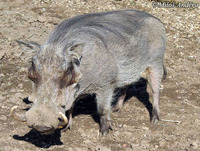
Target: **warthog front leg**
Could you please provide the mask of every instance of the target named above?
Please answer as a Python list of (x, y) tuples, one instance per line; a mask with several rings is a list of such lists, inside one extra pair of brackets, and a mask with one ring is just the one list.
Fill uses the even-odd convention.
[(100, 116), (100, 134), (103, 134), (101, 135), (106, 136), (108, 134), (109, 130), (112, 130), (111, 125), (110, 112), (111, 114), (111, 103), (113, 92), (114, 91), (109, 90), (107, 91), (103, 92), (105, 93), (100, 93), (96, 95), (97, 105), (97, 109)]

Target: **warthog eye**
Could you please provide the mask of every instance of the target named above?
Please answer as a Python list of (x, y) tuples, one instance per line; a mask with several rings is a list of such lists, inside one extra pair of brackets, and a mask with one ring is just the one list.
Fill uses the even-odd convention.
[(40, 76), (38, 72), (37, 73), (36, 68), (34, 62), (32, 62), (32, 64), (28, 71), (28, 78), (33, 81), (33, 82), (37, 84), (38, 83), (39, 83)]

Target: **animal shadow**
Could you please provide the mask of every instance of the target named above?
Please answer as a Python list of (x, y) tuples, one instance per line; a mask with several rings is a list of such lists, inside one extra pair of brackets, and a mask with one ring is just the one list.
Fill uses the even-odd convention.
[(149, 100), (149, 93), (147, 91), (147, 85), (148, 83), (146, 79), (142, 78), (140, 78), (140, 80), (132, 85), (130, 85), (127, 91), (127, 92), (124, 102), (126, 103), (130, 98), (135, 97), (145, 106), (149, 113), (150, 121), (152, 118), (152, 111), (153, 107), (151, 102)]
[(28, 133), (23, 136), (15, 135), (13, 137), (14, 139), (28, 142), (33, 144), (38, 147), (43, 148), (48, 148), (54, 145), (61, 145), (63, 144), (60, 140), (61, 135), (60, 130), (56, 130), (54, 134), (50, 135), (42, 135), (37, 132), (33, 130), (30, 130)]
[[(135, 97), (145, 106), (149, 113), (150, 119), (152, 118), (152, 104), (149, 100), (149, 95), (147, 91), (147, 80), (143, 78), (139, 78), (141, 79), (137, 82), (131, 85), (129, 85), (127, 91), (126, 96), (124, 100), (124, 103), (129, 102), (127, 101), (131, 99), (129, 98)], [(97, 109), (95, 99), (95, 95), (93, 94), (94, 95), (89, 95), (83, 98), (76, 101), (73, 111), (73, 117), (77, 116), (81, 114), (90, 114), (93, 118), (95, 122), (99, 123), (100, 121), (99, 114), (98, 116)], [(113, 106), (117, 103), (117, 99), (119, 96), (120, 89), (116, 89), (115, 95), (113, 100), (112, 105)], [(123, 111), (123, 108), (122, 109)]]
[(83, 114), (91, 115), (95, 122), (100, 123), (100, 119), (98, 114), (97, 111), (97, 105), (95, 99), (96, 95), (95, 97), (95, 94), (90, 94), (92, 95), (88, 95), (83, 98), (79, 99), (76, 101), (74, 106), (72, 115), (73, 117)]

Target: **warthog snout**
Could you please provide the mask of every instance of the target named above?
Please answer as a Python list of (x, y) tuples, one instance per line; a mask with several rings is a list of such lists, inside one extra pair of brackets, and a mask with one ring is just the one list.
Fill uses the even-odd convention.
[[(22, 122), (26, 123), (28, 126), (28, 127), (32, 128), (36, 131), (40, 133), (45, 135), (49, 135), (53, 133), (56, 129), (60, 129), (64, 127), (65, 127), (68, 122), (68, 120), (66, 116), (61, 112), (58, 112), (57, 116), (51, 119), (48, 117), (52, 117), (51, 114), (47, 115), (46, 113), (45, 117), (43, 114), (44, 119), (38, 119), (37, 117), (41, 117), (39, 115), (43, 112), (35, 112), (34, 108), (32, 111), (31, 109), (25, 113), (27, 114), (21, 115), (17, 113), (16, 112), (17, 106), (13, 106), (11, 110), (11, 116), (15, 119)], [(36, 118), (35, 116), (36, 115)]]

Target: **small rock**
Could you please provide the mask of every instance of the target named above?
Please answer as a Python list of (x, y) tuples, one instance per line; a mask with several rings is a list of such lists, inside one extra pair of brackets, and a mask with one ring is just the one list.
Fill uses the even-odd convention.
[(134, 135), (130, 132), (125, 132), (127, 131), (123, 132), (123, 135), (126, 136), (126, 137), (131, 139), (133, 136)]
[(196, 39), (199, 44), (200, 42), (200, 37), (199, 37)]
[(100, 151), (111, 151), (111, 149), (110, 149), (105, 146), (100, 145), (96, 146), (95, 150)]
[(90, 144), (91, 142), (91, 141), (87, 139), (88, 140), (82, 141), (86, 144)]
[(27, 72), (28, 69), (24, 67), (21, 67), (20, 70), (20, 72)]
[[(200, 120), (199, 119), (195, 119), (195, 123), (198, 124), (200, 124)], [(0, 96), (0, 98), (1, 98), (1, 97)]]
[(21, 82), (18, 86), (18, 88), (21, 88), (19, 89), (23, 88), (23, 84)]
[(149, 130), (149, 128), (144, 126), (141, 128), (144, 130)]
[(121, 128), (123, 127), (123, 124), (119, 124), (118, 127)]
[(128, 126), (124, 124), (123, 126), (124, 128), (128, 128)]
[(116, 133), (115, 131), (113, 135), (116, 137), (118, 137), (120, 133), (118, 132), (120, 131), (116, 131)]
[(5, 57), (5, 53), (4, 52), (0, 52), (0, 60), (1, 60)]
[(166, 143), (163, 141), (159, 141), (159, 145), (160, 147), (164, 147)]
[(0, 116), (0, 120), (4, 120), (4, 121), (8, 118), (6, 116), (2, 115)]
[(1, 78), (5, 76), (2, 72), (0, 75)]
[(4, 97), (1, 95), (0, 96), (0, 103), (2, 101)]
[(198, 149), (198, 142), (193, 142), (189, 145), (194, 149)]
[(15, 93), (15, 97), (18, 98), (16, 99), (23, 98), (23, 94), (21, 93)]
[(139, 145), (140, 144), (132, 144), (129, 146), (133, 149), (138, 149)]
[(46, 17), (44, 16), (38, 16), (38, 21), (44, 23), (42, 22), (46, 22)]

